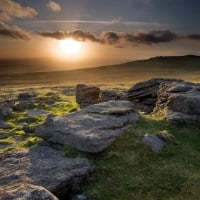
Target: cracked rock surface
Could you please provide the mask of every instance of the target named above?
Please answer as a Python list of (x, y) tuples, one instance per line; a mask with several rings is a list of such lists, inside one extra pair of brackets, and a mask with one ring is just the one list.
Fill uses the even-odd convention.
[[(12, 196), (16, 196), (21, 189), (25, 191), (25, 186), (16, 186), (16, 184), (29, 184), (43, 187), (54, 194), (58, 197), (66, 196), (70, 191), (78, 189), (80, 183), (83, 179), (87, 177), (92, 170), (92, 167), (87, 159), (81, 158), (65, 158), (64, 153), (53, 149), (47, 146), (37, 146), (31, 149), (26, 149), (19, 151), (7, 153), (7, 154), (0, 156), (0, 194), (5, 194), (5, 190)], [(10, 188), (17, 188), (19, 189), (14, 189), (9, 192), (8, 189)], [(31, 190), (26, 191), (28, 192), (35, 188), (31, 187), (27, 187)], [(42, 194), (46, 193), (42, 188)]]
[(48, 119), (44, 124), (37, 127), (35, 131), (36, 135), (43, 138), (48, 142), (53, 143), (64, 144), (68, 144), (73, 146), (77, 149), (81, 151), (93, 153), (101, 152), (102, 151), (110, 146), (118, 135), (122, 134), (128, 126), (130, 122), (136, 122), (139, 118), (133, 107), (132, 103), (128, 101), (113, 101), (104, 102), (99, 104), (92, 105), (86, 108), (76, 112), (67, 115), (54, 117)]

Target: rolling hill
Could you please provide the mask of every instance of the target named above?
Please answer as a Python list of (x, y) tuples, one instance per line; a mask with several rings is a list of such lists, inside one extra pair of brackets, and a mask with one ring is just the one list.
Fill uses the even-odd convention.
[[(61, 84), (94, 83), (132, 83), (146, 79), (157, 77), (163, 77), (183, 79), (187, 81), (200, 82), (200, 56), (187, 55), (185, 56), (156, 57), (145, 60), (140, 60), (116, 65), (102, 66), (93, 68), (89, 68), (74, 70), (63, 71), (29, 72), (20, 70), (16, 73), (4, 70), (1, 70), (0, 75), (0, 86), (23, 85), (29, 85), (40, 84), (44, 85), (48, 84)], [(43, 69), (42, 63), (36, 63), (42, 66), (37, 66), (37, 69)], [(16, 69), (19, 66), (15, 66)], [(2, 69), (2, 64), (0, 61)]]

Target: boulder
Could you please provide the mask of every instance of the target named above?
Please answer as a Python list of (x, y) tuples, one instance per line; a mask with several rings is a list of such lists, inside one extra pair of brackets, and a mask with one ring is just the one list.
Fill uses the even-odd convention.
[(158, 92), (161, 84), (168, 84), (174, 82), (182, 82), (182, 80), (171, 79), (167, 79), (158, 78), (154, 79), (151, 79), (147, 81), (136, 83), (132, 88), (128, 90), (127, 95), (128, 93), (128, 100), (134, 102), (136, 108), (141, 111), (148, 113), (152, 112), (155, 106), (158, 99)]
[(78, 104), (79, 104), (81, 108), (83, 108), (89, 105), (94, 104), (94, 101), (100, 98), (100, 88), (93, 86), (88, 86), (84, 84), (78, 84), (76, 87), (76, 100)]
[(200, 84), (196, 84), (184, 82), (174, 82), (170, 84), (162, 84), (158, 92), (158, 100), (154, 109), (154, 112), (157, 112), (161, 110), (164, 110), (165, 115), (168, 121), (172, 123), (178, 123), (195, 121), (199, 119), (200, 117), (200, 92), (198, 89)]
[(4, 185), (1, 189), (0, 187), (0, 196), (1, 200), (40, 200), (58, 200), (58, 198), (56, 197), (46, 189), (43, 187), (30, 184), (27, 184), (20, 183), (16, 184), (12, 184), (5, 186)]
[(157, 136), (152, 134), (145, 134), (143, 138), (142, 139), (142, 144), (146, 145), (147, 146), (155, 153), (156, 153), (160, 152), (162, 148), (165, 143)]
[(124, 129), (128, 128), (129, 123), (138, 121), (139, 118), (133, 107), (132, 103), (128, 101), (109, 101), (89, 106), (86, 108), (76, 112), (67, 115), (48, 118), (45, 123), (37, 127), (36, 126), (35, 135), (43, 138), (47, 141), (51, 143), (65, 144), (69, 144), (73, 146), (77, 149), (81, 151), (87, 152), (94, 153), (100, 152), (109, 147), (113, 142), (117, 136), (124, 132)]
[(78, 189), (80, 184), (82, 180), (88, 176), (92, 169), (92, 167), (88, 160), (83, 158), (66, 158), (62, 152), (53, 149), (47, 146), (37, 146), (30, 149), (24, 149), (20, 151), (10, 152), (4, 155), (0, 156), (0, 178), (0, 188), (6, 187), (11, 184), (31, 184), (41, 186), (45, 188), (51, 192), (59, 198), (63, 197), (69, 193), (69, 191)]

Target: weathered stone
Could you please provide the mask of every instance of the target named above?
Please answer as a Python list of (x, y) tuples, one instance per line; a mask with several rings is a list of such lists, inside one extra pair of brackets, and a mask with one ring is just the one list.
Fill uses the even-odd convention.
[(22, 184), (24, 183), (12, 184), (12, 183), (9, 185), (7, 185), (0, 188), (0, 199), (3, 200), (58, 200), (58, 198), (56, 197), (46, 189), (43, 187), (30, 184)]
[(76, 100), (79, 105), (80, 103), (80, 107), (82, 108), (92, 104), (94, 104), (94, 100), (99, 99), (100, 97), (100, 89), (98, 87), (92, 86), (88, 86), (84, 84), (78, 84), (76, 87)]
[(175, 112), (179, 112), (190, 115), (200, 115), (200, 92), (195, 94), (192, 92), (191, 92), (187, 94), (183, 94), (171, 95), (168, 101), (167, 105), (169, 109), (175, 111)]
[(151, 150), (155, 153), (156, 153), (160, 152), (164, 144), (164, 143), (158, 136), (151, 134), (145, 134), (142, 140), (142, 144), (146, 145), (146, 146), (150, 147)]
[(24, 184), (28, 183), (44, 187), (58, 197), (62, 197), (62, 196), (67, 194), (70, 190), (74, 190), (78, 189), (81, 181), (88, 176), (92, 169), (90, 164), (87, 159), (79, 158), (66, 158), (63, 153), (55, 150), (47, 146), (38, 146), (29, 150), (25, 149), (20, 151), (11, 152), (1, 156), (0, 157), (1, 162), (0, 163), (0, 188), (9, 186), (11, 183), (14, 184), (22, 183)]
[(126, 94), (123, 92), (111, 90), (106, 90), (101, 92), (101, 96), (99, 100), (100, 102), (104, 102), (112, 100), (126, 100)]
[(11, 125), (5, 122), (0, 120), (0, 128), (3, 129), (7, 129), (11, 128)]
[(109, 101), (103, 103), (92, 105), (84, 109), (67, 115), (48, 118), (46, 122), (42, 125), (38, 126), (35, 131), (36, 135), (43, 138), (47, 141), (53, 143), (65, 144), (69, 144), (82, 151), (94, 153), (100, 152), (109, 147), (113, 142), (118, 135), (124, 132), (124, 130), (130, 122), (136, 122), (138, 119), (138, 114), (134, 111), (132, 103), (128, 101)]
[[(151, 79), (147, 81), (136, 83), (132, 88), (128, 90), (128, 100), (133, 101), (135, 104), (136, 108), (140, 108), (138, 109), (144, 112), (152, 112), (155, 106), (158, 99), (158, 92), (161, 84), (169, 84), (173, 82), (182, 82), (181, 80), (171, 79), (165, 79), (157, 78), (155, 79)], [(140, 105), (137, 105), (138, 104)]]
[(16, 103), (14, 107), (14, 110), (19, 111), (23, 111), (27, 109), (32, 109), (36, 106), (35, 105), (34, 101), (21, 101), (17, 103)]
[(179, 112), (175, 112), (171, 110), (166, 109), (165, 114), (167, 121), (173, 124), (186, 124), (188, 123), (197, 121), (200, 117), (196, 115), (190, 115)]
[(33, 90), (32, 92), (23, 92), (18, 95), (18, 99), (21, 101), (28, 100), (35, 98), (37, 96), (37, 92), (36, 94)]
[(197, 84), (182, 82), (172, 82), (174, 83), (166, 84), (162, 84), (158, 92), (158, 98), (154, 112), (159, 112), (160, 110), (164, 110), (165, 115), (167, 119), (170, 123), (182, 123), (194, 121), (198, 120), (200, 117), (200, 92), (197, 88), (200, 86)]
[(41, 110), (35, 109), (31, 110), (30, 110), (25, 114), (29, 117), (33, 117), (42, 116), (46, 116), (50, 114), (49, 112)]

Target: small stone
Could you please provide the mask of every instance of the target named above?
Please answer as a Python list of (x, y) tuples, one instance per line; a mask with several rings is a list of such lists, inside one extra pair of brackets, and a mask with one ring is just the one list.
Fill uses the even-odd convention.
[(72, 198), (72, 200), (89, 200), (88, 196), (81, 194), (82, 195), (77, 195)]
[(142, 144), (146, 145), (146, 146), (150, 147), (151, 150), (155, 153), (156, 153), (160, 152), (162, 148), (165, 143), (157, 136), (152, 134), (145, 134), (142, 140)]

